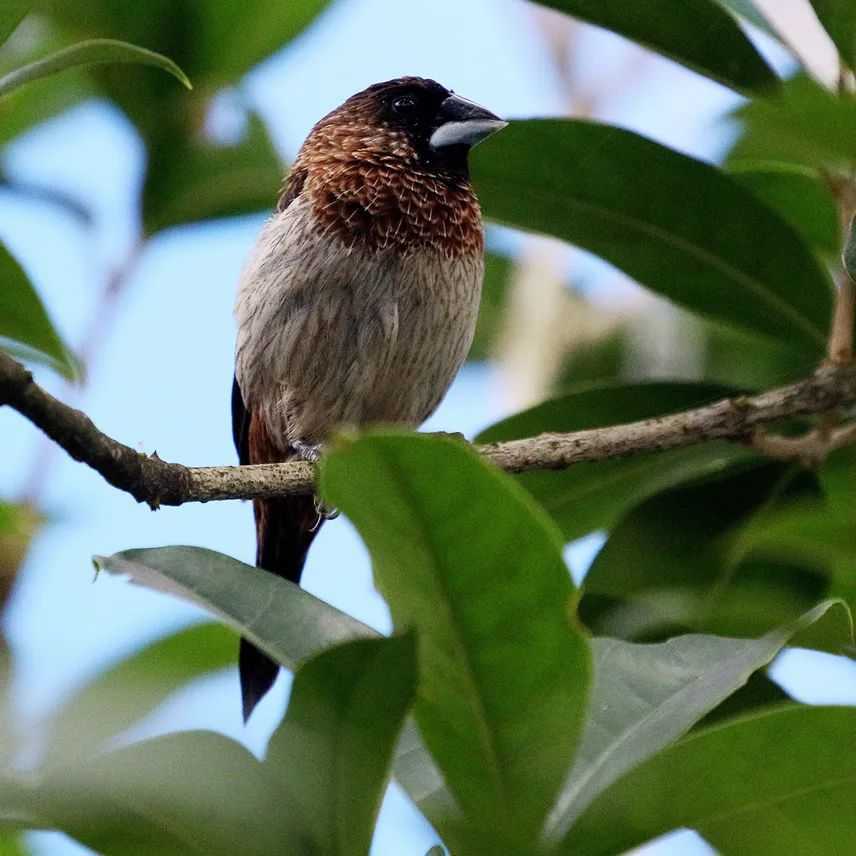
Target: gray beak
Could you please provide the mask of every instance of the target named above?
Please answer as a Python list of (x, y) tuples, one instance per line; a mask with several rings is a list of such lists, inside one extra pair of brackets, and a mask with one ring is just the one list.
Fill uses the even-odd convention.
[(458, 95), (451, 95), (442, 102), (437, 118), (439, 124), (428, 141), (433, 150), (449, 146), (474, 146), (492, 134), (506, 127), (508, 123), (484, 108)]

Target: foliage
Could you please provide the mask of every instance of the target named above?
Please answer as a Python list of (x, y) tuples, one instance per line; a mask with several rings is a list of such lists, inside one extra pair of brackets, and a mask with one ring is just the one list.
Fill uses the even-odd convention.
[[(725, 853), (853, 852), (853, 710), (805, 707), (785, 697), (765, 671), (787, 644), (844, 655), (853, 650), (850, 611), (856, 604), (853, 492), (856, 460), (851, 446), (809, 471), (725, 442), (514, 477), (497, 472), (458, 441), (388, 432), (340, 437), (320, 466), (320, 491), (354, 523), (372, 556), (376, 585), (390, 607), (396, 633), (388, 639), (294, 585), (221, 554), (193, 547), (137, 549), (95, 559), (99, 569), (193, 602), (218, 618), (153, 642), (76, 690), (46, 724), (41, 756), (21, 755), (8, 722), (0, 734), (0, 852), (21, 853), (21, 829), (55, 828), (104, 853), (366, 853), (389, 777), (401, 784), (453, 854), (614, 854), (685, 825)], [(480, 441), (506, 440), (653, 418), (808, 373), (823, 353), (841, 251), (852, 274), (853, 242), (842, 248), (838, 212), (856, 160), (856, 102), (847, 88), (831, 93), (801, 74), (779, 81), (746, 35), (745, 21), (776, 34), (749, 0), (696, 0), (682, 4), (557, 1), (543, 4), (616, 32), (748, 96), (735, 115), (741, 133), (724, 167), (699, 161), (622, 129), (597, 122), (537, 119), (516, 122), (474, 156), (474, 179), (489, 220), (561, 238), (603, 258), (684, 310), (709, 344), (700, 378), (629, 381), (619, 375), (622, 330), (576, 374), (591, 380), (485, 430)], [(136, 200), (142, 243), (164, 229), (270, 207), (282, 171), (263, 119), (248, 111), (244, 136), (225, 145), (208, 138), (203, 121), (212, 98), (309, 25), (325, 3), (113, 2), (101, 0), (47, 0), (32, 5), (48, 26), (38, 48), (14, 69), (0, 55), (0, 144), (91, 93), (110, 100), (130, 119), (147, 153), (147, 174)], [(224, 735), (192, 731), (128, 743), (127, 732), (177, 689), (232, 662), (237, 635), (246, 637), (296, 674), (288, 709), (262, 761)], [(0, 347), (73, 377), (79, 369), (20, 264), (0, 246)], [(504, 318), (513, 262), (491, 254), (475, 356), (488, 355)], [(856, 62), (856, 9), (851, 2), (813, 0), (814, 9), (840, 52), (844, 81)], [(565, 543), (594, 531), (606, 539), (581, 588), (574, 586), (562, 555)], [(32, 4), (15, 1), (0, 8), (0, 43), (12, 38)], [(26, 509), (0, 503), (0, 550), (17, 534)], [(6, 679), (7, 654), (0, 644), (0, 679)], [(238, 22), (249, 22), (243, 39), (232, 38)]]

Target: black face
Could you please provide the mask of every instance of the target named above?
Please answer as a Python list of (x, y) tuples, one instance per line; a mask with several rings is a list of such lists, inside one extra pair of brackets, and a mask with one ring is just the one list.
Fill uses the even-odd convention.
[(466, 174), (469, 145), (448, 146), (438, 150), (432, 148), (429, 141), (433, 133), (450, 118), (444, 113), (443, 104), (453, 93), (433, 80), (420, 78), (403, 78), (371, 86), (368, 91), (373, 93), (380, 106), (380, 119), (387, 127), (406, 133), (418, 155), (421, 163), (430, 168), (439, 168), (453, 172)]

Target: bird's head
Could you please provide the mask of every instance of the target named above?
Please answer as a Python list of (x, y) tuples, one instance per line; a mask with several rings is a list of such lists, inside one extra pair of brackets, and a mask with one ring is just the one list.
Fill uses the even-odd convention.
[(316, 125), (307, 141), (311, 145), (316, 137), (328, 154), (336, 151), (338, 157), (364, 158), (389, 164), (398, 160), (410, 167), (433, 173), (466, 175), (468, 151), (487, 137), (506, 126), (506, 122), (486, 109), (452, 92), (433, 80), (416, 77), (404, 77), (373, 85), (349, 98)]

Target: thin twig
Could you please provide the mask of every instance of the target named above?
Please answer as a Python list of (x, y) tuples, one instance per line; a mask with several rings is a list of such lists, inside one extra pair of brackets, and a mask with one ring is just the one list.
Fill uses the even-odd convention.
[[(514, 472), (543, 469), (561, 469), (580, 462), (606, 460), (695, 445), (717, 439), (745, 442), (761, 427), (785, 418), (827, 413), (856, 403), (856, 366), (823, 365), (814, 375), (802, 381), (754, 396), (725, 399), (693, 410), (627, 424), (563, 434), (545, 434), (535, 437), (474, 447), (481, 455), (505, 471)], [(14, 360), (0, 352), (0, 405), (7, 404), (31, 421), (73, 457), (97, 470), (109, 483), (155, 508), (161, 505), (178, 505), (188, 502), (306, 494), (313, 491), (313, 468), (306, 462), (258, 465), (190, 468), (142, 454), (102, 433), (85, 414), (62, 403), (37, 385), (28, 371)], [(856, 439), (847, 425), (848, 436), (841, 434), (839, 439)]]

